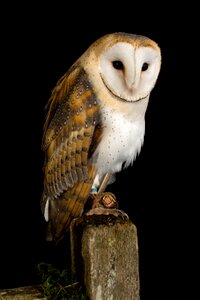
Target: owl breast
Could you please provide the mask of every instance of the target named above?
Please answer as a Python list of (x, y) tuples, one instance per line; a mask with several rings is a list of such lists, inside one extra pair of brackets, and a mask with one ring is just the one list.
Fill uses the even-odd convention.
[(144, 117), (133, 118), (130, 114), (124, 113), (110, 109), (103, 109), (102, 113), (102, 117), (103, 131), (101, 140), (92, 158), (96, 161), (97, 175), (94, 182), (94, 186), (98, 187), (101, 181), (101, 178), (108, 172), (113, 174), (120, 171), (124, 163), (124, 167), (128, 167), (134, 160), (141, 149), (143, 142), (145, 130), (145, 122)]

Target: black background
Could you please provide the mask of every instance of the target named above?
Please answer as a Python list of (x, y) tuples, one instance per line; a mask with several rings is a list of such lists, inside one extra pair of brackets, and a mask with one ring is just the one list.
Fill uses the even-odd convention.
[[(138, 229), (140, 269), (141, 300), (150, 299), (171, 299), (172, 291), (178, 295), (183, 284), (179, 282), (180, 274), (187, 277), (185, 271), (187, 260), (182, 258), (189, 236), (187, 224), (190, 216), (188, 202), (184, 202), (182, 198), (187, 197), (188, 175), (191, 175), (186, 170), (190, 162), (188, 158), (191, 137), (188, 125), (191, 112), (188, 103), (186, 80), (182, 60), (187, 51), (181, 52), (187, 26), (186, 15), (179, 11), (175, 11), (172, 5), (166, 6), (160, 3), (158, 7), (147, 6), (142, 4), (137, 7), (132, 3), (122, 3), (109, 8), (104, 3), (94, 3), (90, 5), (76, 3), (70, 6), (52, 3), (42, 7), (34, 4), (11, 5), (5, 11), (6, 17), (2, 25), (3, 52), (2, 59), (2, 78), (3, 83), (1, 105), (1, 155), (2, 187), (0, 216), (1, 220), (0, 234), (1, 238), (0, 253), (0, 288), (15, 287), (37, 283), (38, 277), (34, 267), (41, 262), (49, 262), (65, 268), (70, 258), (67, 251), (68, 241), (63, 241), (56, 248), (46, 242), (44, 237), (45, 225), (40, 209), (40, 200), (43, 182), (42, 166), (43, 162), (43, 154), (40, 147), (44, 120), (44, 107), (56, 82), (70, 66), (88, 47), (95, 40), (105, 34), (120, 31), (145, 35), (156, 41), (162, 49), (162, 63), (161, 72), (156, 85), (151, 95), (146, 117), (146, 132), (142, 151), (132, 167), (117, 175), (117, 181), (108, 189), (116, 194), (121, 208), (126, 211)], [(185, 207), (187, 214), (182, 214)]]

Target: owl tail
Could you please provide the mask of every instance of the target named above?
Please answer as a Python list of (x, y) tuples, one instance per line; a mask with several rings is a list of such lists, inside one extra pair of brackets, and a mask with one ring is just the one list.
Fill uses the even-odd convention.
[(96, 173), (95, 168), (91, 166), (88, 173), (89, 177), (88, 180), (82, 181), (77, 183), (71, 188), (65, 192), (58, 198), (53, 200), (49, 200), (48, 208), (49, 212), (49, 219), (47, 227), (46, 238), (47, 241), (54, 241), (58, 242), (60, 240), (64, 237), (65, 232), (69, 230), (70, 224), (73, 219), (79, 217), (83, 212), (84, 206), (87, 199), (90, 193), (93, 181)]

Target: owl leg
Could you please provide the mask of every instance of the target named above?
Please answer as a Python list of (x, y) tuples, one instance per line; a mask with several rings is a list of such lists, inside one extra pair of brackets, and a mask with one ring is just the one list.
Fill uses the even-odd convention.
[[(111, 177), (111, 175), (112, 174), (108, 173), (106, 174), (105, 174), (100, 183), (99, 177), (100, 176), (96, 175), (93, 186), (92, 187), (90, 193), (89, 200), (88, 198), (87, 203), (85, 206), (85, 211), (91, 210), (92, 209), (99, 208), (102, 206), (104, 206), (106, 208), (117, 206), (115, 205), (117, 204), (116, 197), (112, 194), (110, 192), (108, 197), (103, 197), (102, 194), (105, 190)], [(102, 202), (102, 204), (99, 203)], [(105, 206), (104, 204), (105, 201)], [(107, 202), (106, 200), (107, 198)]]
[(102, 180), (98, 190), (98, 193), (103, 193), (105, 190), (112, 176), (112, 174), (110, 173), (106, 173), (108, 174), (105, 174)]
[(106, 173), (103, 177), (100, 183), (99, 177), (100, 176), (96, 175), (91, 191), (91, 193), (100, 193), (104, 192), (108, 184), (110, 183), (111, 179), (114, 176), (110, 173)]

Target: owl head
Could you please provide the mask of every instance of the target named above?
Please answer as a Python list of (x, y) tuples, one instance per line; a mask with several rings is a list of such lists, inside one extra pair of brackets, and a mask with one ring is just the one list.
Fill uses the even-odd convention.
[(160, 71), (161, 61), (161, 52), (159, 47), (156, 42), (145, 36), (125, 33), (115, 33), (111, 34), (108, 34), (95, 41), (81, 57), (79, 61), (86, 70), (95, 86), (95, 90), (103, 90), (106, 88), (106, 93), (122, 101), (135, 102), (139, 101), (145, 98), (149, 95), (155, 84)]

